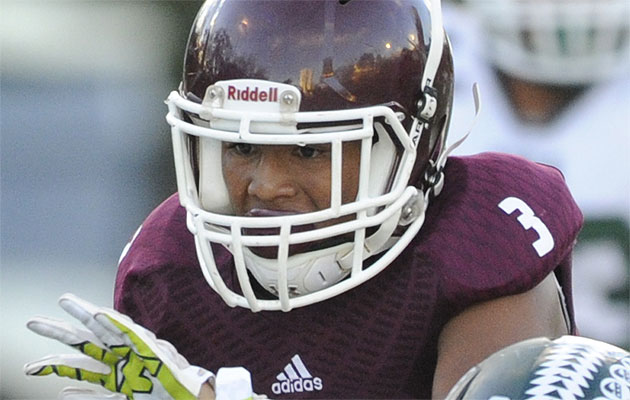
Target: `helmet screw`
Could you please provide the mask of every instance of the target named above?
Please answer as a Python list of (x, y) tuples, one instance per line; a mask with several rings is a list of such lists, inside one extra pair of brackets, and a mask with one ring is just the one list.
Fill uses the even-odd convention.
[(282, 101), (285, 105), (289, 105), (289, 106), (293, 104), (295, 100), (295, 96), (293, 93), (289, 92), (286, 93), (282, 95)]
[[(202, 106), (210, 110), (214, 108), (222, 108), (225, 95), (224, 97), (224, 90), (219, 86), (212, 85), (207, 88), (202, 102)], [(202, 113), (211, 119), (211, 115), (205, 111)]]
[(426, 207), (423, 193), (419, 191), (419, 193), (410, 198), (401, 210), (399, 225), (405, 226), (410, 224), (424, 213)]

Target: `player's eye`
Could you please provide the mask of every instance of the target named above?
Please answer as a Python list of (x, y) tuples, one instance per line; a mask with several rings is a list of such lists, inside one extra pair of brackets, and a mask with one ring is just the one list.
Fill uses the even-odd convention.
[(308, 159), (313, 158), (319, 157), (327, 152), (327, 147), (319, 146), (310, 146), (299, 146), (296, 148), (296, 152), (299, 157)]
[(232, 144), (228, 144), (228, 149), (233, 152), (237, 154), (245, 156), (250, 155), (254, 152), (254, 146), (250, 144), (246, 143), (230, 143)]

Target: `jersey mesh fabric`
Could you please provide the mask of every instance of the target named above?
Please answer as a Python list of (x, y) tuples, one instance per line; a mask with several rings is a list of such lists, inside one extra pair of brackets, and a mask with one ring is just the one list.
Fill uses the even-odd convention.
[[(276, 398), (430, 398), (438, 335), (445, 323), (459, 312), (474, 303), (531, 289), (554, 270), (562, 286), (571, 314), (570, 253), (582, 221), (582, 217), (557, 170), (516, 157), (489, 153), (472, 157), (452, 157), (447, 164), (444, 190), (429, 208), (425, 226), (404, 252), (380, 274), (356, 288), (334, 298), (289, 312), (253, 312), (240, 308), (229, 308), (208, 286), (203, 277), (195, 254), (193, 237), (185, 227), (185, 212), (179, 205), (177, 196), (170, 197), (149, 216), (120, 266), (116, 282), (115, 307), (171, 343), (192, 363), (214, 371), (223, 366), (243, 366), (252, 372), (254, 391)], [(531, 245), (538, 237), (534, 230), (524, 228), (516, 219), (518, 212), (508, 215), (497, 206), (500, 201), (513, 196), (523, 200), (550, 230), (555, 242), (553, 249), (541, 258)], [(296, 354), (310, 376), (298, 376), (282, 389), (283, 372), (286, 377)], [(230, 253), (216, 246), (219, 269), (229, 269), (233, 267)], [(318, 378), (320, 385), (304, 385)]]

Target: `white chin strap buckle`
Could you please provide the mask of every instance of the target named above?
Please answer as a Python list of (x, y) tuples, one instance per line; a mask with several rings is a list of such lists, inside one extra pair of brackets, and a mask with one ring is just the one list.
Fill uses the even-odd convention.
[(436, 112), (437, 108), (437, 92), (433, 87), (427, 86), (424, 90), (423, 96), (418, 102), (418, 110), (417, 117), (424, 123), (429, 123), (434, 116)]

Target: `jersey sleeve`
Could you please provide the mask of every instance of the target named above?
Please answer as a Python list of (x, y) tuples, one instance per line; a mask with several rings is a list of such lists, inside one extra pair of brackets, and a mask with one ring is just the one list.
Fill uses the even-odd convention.
[(167, 293), (171, 293), (178, 276), (182, 276), (186, 269), (196, 273), (200, 270), (196, 261), (193, 236), (187, 229), (185, 210), (181, 207), (177, 196), (173, 195), (156, 208), (145, 220), (123, 252), (119, 263), (114, 292), (114, 307), (119, 311), (131, 317), (136, 322), (154, 331), (166, 325)]
[(553, 271), (565, 287), (565, 296), (570, 293), (570, 262), (572, 250), (583, 221), (582, 214), (574, 201), (561, 173), (555, 168), (535, 163), (520, 157), (496, 153), (485, 153), (468, 157), (452, 157), (448, 162), (445, 173), (446, 179), (443, 192), (429, 208), (426, 224), (421, 231), (426, 242), (421, 255), (436, 266), (441, 296), (456, 313), (477, 302), (524, 292), (534, 287)]

